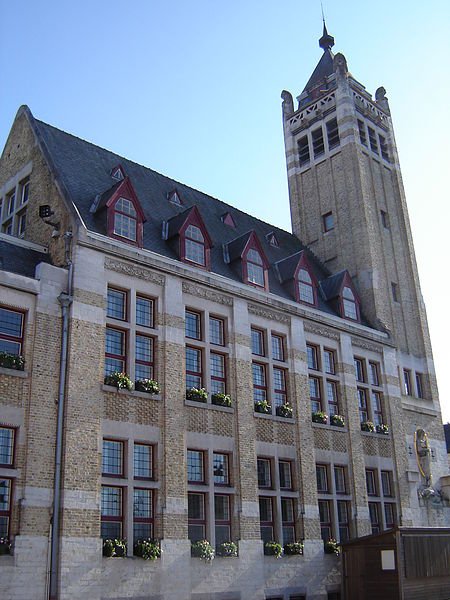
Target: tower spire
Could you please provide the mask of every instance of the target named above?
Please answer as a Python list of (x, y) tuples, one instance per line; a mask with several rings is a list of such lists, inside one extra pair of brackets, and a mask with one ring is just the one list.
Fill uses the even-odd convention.
[(323, 28), (323, 32), (322, 36), (319, 40), (319, 45), (324, 51), (324, 52), (331, 49), (334, 45), (334, 37), (328, 34), (328, 32), (326, 26), (325, 19), (323, 14), (323, 10), (322, 8)]

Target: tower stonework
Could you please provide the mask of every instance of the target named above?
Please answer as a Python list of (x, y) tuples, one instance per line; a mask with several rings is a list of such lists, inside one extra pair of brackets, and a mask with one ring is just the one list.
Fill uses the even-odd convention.
[(364, 314), (371, 326), (387, 333), (397, 349), (397, 357), (401, 378), (403, 369), (417, 369), (423, 373), (423, 390), (419, 390), (421, 396), (433, 401), (435, 409), (439, 409), (435, 374), (425, 308), (421, 292), (406, 201), (390, 111), (385, 89), (378, 88), (374, 97), (350, 74), (344, 55), (330, 51), (335, 42), (324, 27), (324, 33), (319, 42), (324, 54), (299, 97), (296, 111), (290, 92), (283, 91), (283, 120), (291, 215), (293, 232), (322, 260), (332, 274), (347, 268), (360, 295)]

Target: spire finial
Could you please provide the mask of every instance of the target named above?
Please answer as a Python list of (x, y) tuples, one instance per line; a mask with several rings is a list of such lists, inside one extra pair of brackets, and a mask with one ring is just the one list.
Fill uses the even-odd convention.
[(334, 40), (333, 36), (329, 35), (326, 26), (323, 5), (321, 1), (321, 6), (323, 25), (323, 34), (321, 38), (319, 40), (319, 46), (325, 51), (331, 49), (334, 45)]

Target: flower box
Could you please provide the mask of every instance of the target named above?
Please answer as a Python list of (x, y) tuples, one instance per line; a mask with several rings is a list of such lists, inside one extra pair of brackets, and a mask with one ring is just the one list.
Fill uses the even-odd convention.
[(150, 379), (140, 379), (135, 381), (135, 387), (134, 385), (136, 391), (142, 392), (155, 395), (155, 394), (159, 394), (159, 387), (158, 383), (154, 380)]
[(9, 555), (11, 552), (11, 544), (8, 538), (4, 537), (0, 537), (0, 556), (3, 555)]
[(312, 412), (312, 420), (314, 423), (327, 424), (328, 420), (328, 415), (322, 411)]
[(133, 548), (133, 555), (142, 558), (145, 560), (157, 560), (161, 555), (161, 550), (159, 542), (149, 539), (144, 539), (140, 540), (137, 540)]
[(330, 539), (324, 542), (324, 553), (329, 554), (334, 554), (337, 556), (341, 555), (340, 554), (340, 547), (336, 540), (334, 539)]
[(232, 405), (232, 403), (230, 395), (221, 393), (214, 393), (216, 394), (212, 394), (211, 399), (212, 404), (219, 406), (229, 407), (229, 409)]
[(276, 407), (276, 412), (277, 416), (283, 417), (286, 418), (292, 418), (293, 414), (293, 408), (289, 403), (285, 403), (280, 405)]
[(388, 425), (384, 424), (378, 424), (380, 425), (376, 425), (376, 432), (380, 434), (387, 435), (389, 434), (389, 429)]
[(24, 358), (21, 356), (2, 351), (0, 354), (0, 367), (23, 371), (25, 362)]
[(238, 549), (237, 545), (233, 542), (229, 541), (230, 542), (224, 542), (219, 545), (216, 550), (216, 555), (222, 557), (237, 557), (238, 555)]
[(282, 545), (278, 543), (273, 541), (269, 541), (264, 544), (264, 554), (268, 556), (274, 556), (277, 558), (281, 558), (283, 551)]
[(206, 403), (207, 401), (207, 393), (205, 389), (203, 388), (190, 388), (186, 390), (186, 399), (192, 401)]
[(126, 540), (122, 539), (105, 539), (103, 542), (103, 556), (108, 557), (125, 557), (127, 553), (127, 544)]
[(283, 549), (285, 555), (303, 555), (304, 545), (302, 542), (293, 542), (285, 544)]
[(330, 417), (330, 423), (332, 426), (339, 427), (344, 427), (345, 425), (345, 421), (343, 416), (335, 414)]
[(202, 541), (193, 542), (191, 545), (191, 556), (197, 558), (207, 561), (213, 561), (215, 554), (215, 552), (210, 543), (206, 540), (200, 540)]
[(129, 376), (125, 373), (118, 371), (104, 377), (104, 384), (116, 387), (118, 389), (125, 389), (131, 391), (133, 388), (133, 384)]
[(254, 403), (254, 408), (255, 412), (265, 414), (272, 414), (272, 408), (270, 404), (269, 404), (265, 401), (258, 401)]
[(365, 432), (369, 432), (372, 433), (376, 431), (376, 428), (373, 422), (369, 421), (363, 421), (365, 422), (361, 422), (361, 430)]

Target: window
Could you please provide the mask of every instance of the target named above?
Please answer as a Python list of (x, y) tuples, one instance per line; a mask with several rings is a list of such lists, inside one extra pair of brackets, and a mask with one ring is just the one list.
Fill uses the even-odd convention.
[(278, 335), (272, 334), (271, 338), (272, 346), (272, 359), (280, 361), (284, 361), (284, 346), (283, 337)]
[(336, 382), (327, 380), (326, 383), (326, 393), (328, 409), (329, 416), (341, 414), (339, 412), (338, 394)]
[(141, 296), (136, 295), (136, 324), (145, 327), (154, 328), (154, 300)]
[(185, 333), (186, 337), (193, 339), (200, 340), (202, 336), (201, 323), (201, 314), (188, 310), (186, 310), (185, 315)]
[(265, 273), (264, 264), (260, 254), (256, 249), (250, 248), (246, 255), (246, 261), (245, 261), (247, 273), (247, 282), (261, 287), (265, 287)]
[[(29, 179), (28, 178), (18, 183), (15, 188), (8, 193), (4, 199), (0, 197), (0, 215), (1, 231), (6, 234), (15, 236), (20, 238), (24, 237), (26, 225), (26, 214), (28, 201), (29, 197), (30, 187)], [(2, 205), (3, 207), (3, 216), (2, 213)]]
[(383, 226), (385, 229), (389, 229), (389, 216), (387, 212), (383, 210), (380, 210), (381, 221)]
[(358, 126), (360, 142), (365, 146), (367, 146), (367, 139), (365, 126), (364, 122), (358, 119)]
[(157, 338), (148, 335), (149, 329), (154, 328), (155, 300), (133, 291), (119, 289), (110, 284), (107, 289), (106, 316), (107, 324), (105, 334), (105, 377), (117, 371), (127, 373), (133, 381), (144, 379), (156, 379), (155, 358)]
[(113, 476), (122, 477), (124, 474), (124, 467), (123, 463), (124, 453), (124, 445), (122, 441), (118, 441), (105, 439), (103, 441), (102, 466), (102, 475), (107, 476)]
[(316, 465), (316, 472), (317, 488), (318, 492), (323, 493), (329, 493), (328, 467), (325, 465)]
[(300, 166), (308, 165), (310, 161), (310, 154), (308, 138), (307, 136), (303, 136), (303, 137), (299, 139), (298, 143), (299, 159)]
[(322, 127), (312, 131), (311, 134), (313, 148), (314, 158), (316, 158), (324, 154), (325, 149), (324, 146), (324, 141)]
[(133, 535), (134, 541), (141, 539), (149, 539), (153, 538), (153, 491), (149, 489), (138, 488), (134, 488), (133, 493)]
[(365, 382), (365, 363), (363, 359), (355, 358), (354, 360), (355, 372), (356, 380), (359, 382)]
[(411, 375), (411, 371), (408, 369), (403, 369), (404, 390), (404, 393), (409, 396), (412, 395)]
[(107, 317), (125, 321), (127, 317), (126, 313), (127, 305), (127, 292), (119, 290), (108, 287), (107, 294)]
[(369, 421), (369, 415), (367, 403), (367, 390), (363, 388), (358, 388), (357, 391), (358, 403), (361, 423)]
[(199, 493), (188, 492), (188, 536), (191, 542), (199, 541), (206, 538), (206, 528), (205, 505), (205, 494)]
[(374, 153), (379, 154), (378, 148), (378, 144), (376, 134), (374, 129), (369, 126), (368, 127), (368, 131), (370, 148)]
[(153, 479), (153, 447), (150, 445), (142, 443), (134, 443), (133, 465), (134, 469), (134, 479)]
[(273, 371), (274, 400), (274, 401), (276, 407), (281, 406), (287, 402), (286, 377), (284, 369), (276, 368), (274, 366)]
[(13, 428), (0, 426), (0, 467), (12, 467), (14, 464), (14, 458), (15, 438), (16, 430)]
[(298, 274), (298, 295), (299, 301), (314, 305), (316, 304), (315, 294), (315, 290), (312, 278), (308, 270), (300, 267)]
[(291, 490), (293, 486), (292, 485), (292, 481), (291, 462), (284, 460), (279, 460), (279, 475), (280, 489), (285, 490)]
[(358, 311), (355, 296), (353, 292), (350, 287), (344, 286), (342, 293), (343, 313), (344, 317), (354, 320), (358, 320)]
[(101, 493), (101, 535), (103, 539), (111, 539), (122, 538), (123, 516), (123, 511), (122, 488), (114, 486), (102, 486)]
[[(322, 539), (325, 541), (331, 538), (335, 538), (342, 543), (350, 538), (350, 496), (347, 487), (347, 467), (343, 465), (323, 464), (316, 464), (316, 473), (319, 510)], [(333, 474), (332, 478), (329, 474)]]
[(229, 455), (224, 453), (213, 452), (213, 479), (215, 484), (222, 485), (229, 485)]
[(126, 358), (125, 354), (126, 346), (126, 335), (124, 331), (108, 327), (106, 328), (105, 351), (105, 375), (110, 375), (115, 372), (126, 372)]
[(296, 537), (295, 534), (294, 499), (290, 498), (283, 498), (282, 496), (281, 501), (282, 529), (282, 534), (283, 544), (294, 542)]
[(225, 329), (224, 320), (218, 317), (210, 316), (209, 319), (210, 343), (217, 345), (223, 346), (225, 343), (225, 338), (224, 333)]
[(391, 282), (391, 285), (392, 297), (395, 303), (396, 302), (400, 302), (397, 283)]
[(330, 150), (336, 147), (340, 144), (339, 132), (336, 117), (326, 122), (327, 137), (328, 139), (328, 146), (329, 150)]
[(258, 487), (263, 488), (272, 488), (271, 465), (271, 460), (264, 458), (258, 458), (257, 461)]
[(252, 353), (261, 356), (265, 355), (264, 332), (260, 330), (255, 329), (251, 328), (251, 337)]
[(369, 362), (369, 382), (370, 384), (375, 386), (379, 386), (379, 368), (378, 364), (373, 362)]
[(394, 492), (393, 475), (392, 471), (383, 470), (379, 471), (376, 469), (368, 468), (366, 471), (366, 481), (367, 493), (371, 500), (368, 504), (372, 530), (372, 533), (378, 533), (382, 530), (391, 529), (396, 525), (396, 504), (393, 500), (395, 495)]
[(205, 483), (205, 474), (204, 455), (204, 451), (192, 450), (188, 449), (187, 454), (187, 463), (188, 483)]
[(382, 158), (388, 162), (390, 162), (390, 158), (386, 138), (380, 134), (378, 136), (380, 149)]
[(265, 365), (263, 364), (252, 362), (253, 384), (253, 390), (254, 402), (267, 401), (267, 393), (266, 370)]
[(415, 374), (416, 385), (416, 389), (417, 397), (422, 398), (424, 398), (423, 383), (423, 376), (420, 372)]
[(261, 497), (260, 495), (259, 500), (260, 524), (261, 539), (265, 542), (272, 541), (274, 538), (274, 522), (273, 499), (272, 497)]
[(376, 391), (371, 391), (371, 398), (372, 418), (375, 425), (381, 426), (383, 423), (382, 399), (381, 393)]
[(0, 307), (0, 351), (16, 355), (21, 355), (23, 351), (24, 319), (24, 313), (3, 307)]
[(309, 387), (310, 393), (311, 409), (313, 413), (318, 412), (322, 410), (321, 396), (320, 385), (320, 380), (315, 377), (309, 377)]
[(226, 384), (225, 361), (225, 357), (224, 355), (211, 352), (210, 355), (210, 366), (211, 388), (211, 394), (226, 393)]
[(319, 368), (318, 350), (317, 346), (307, 345), (307, 360), (308, 368), (314, 370), (318, 370)]
[[(383, 398), (382, 392), (378, 389), (372, 389), (381, 387), (381, 368), (380, 363), (373, 361), (368, 361), (363, 358), (354, 358), (355, 376), (358, 384), (357, 391), (357, 397), (361, 424), (370, 421), (377, 427), (377, 433), (385, 433), (379, 428), (384, 425)], [(363, 431), (369, 431), (366, 427), (362, 425)]]
[(118, 236), (136, 242), (137, 240), (137, 212), (132, 202), (126, 198), (120, 197), (116, 202), (114, 206), (114, 222), (113, 233)]
[(335, 374), (335, 355), (334, 351), (325, 349), (324, 352), (324, 367), (325, 373), (330, 374)]
[(230, 507), (231, 499), (229, 495), (219, 494), (214, 494), (214, 501), (215, 525), (215, 542), (216, 548), (223, 543), (231, 540), (231, 512)]
[(206, 266), (205, 240), (200, 228), (191, 224), (185, 229), (185, 254), (184, 258), (199, 265)]
[(200, 349), (190, 347), (186, 347), (186, 389), (196, 388), (198, 389), (202, 388), (202, 353)]
[(334, 466), (334, 476), (335, 490), (337, 494), (347, 494), (346, 477), (346, 470), (344, 466)]
[(323, 231), (326, 232), (330, 231), (335, 228), (334, 227), (334, 217), (332, 212), (328, 212), (322, 216), (323, 227)]
[(0, 480), (0, 537), (9, 537), (11, 516), (12, 500), (11, 502), (12, 496), (13, 479), (1, 477)]

